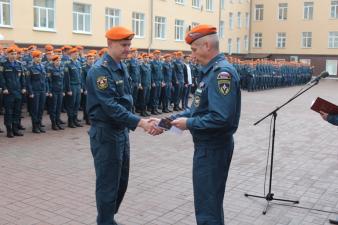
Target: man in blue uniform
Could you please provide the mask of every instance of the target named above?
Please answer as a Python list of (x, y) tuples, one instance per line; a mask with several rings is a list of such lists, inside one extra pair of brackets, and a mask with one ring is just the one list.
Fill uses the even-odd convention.
[(148, 114), (146, 109), (149, 102), (150, 92), (152, 83), (151, 82), (151, 67), (149, 61), (149, 56), (146, 54), (144, 54), (143, 57), (143, 63), (142, 63), (140, 68), (141, 78), (141, 86), (140, 103), (141, 113), (140, 115), (144, 117), (150, 116), (150, 114)]
[(23, 134), (19, 131), (19, 127), (21, 111), (21, 106), (22, 94), (26, 93), (24, 74), (24, 70), (22, 64), (16, 60), (17, 56), (17, 47), (13, 46), (6, 50), (8, 58), (5, 62), (1, 63), (0, 68), (0, 87), (3, 92), (3, 98), (5, 111), (4, 120), (4, 125), (6, 126), (7, 134), (7, 138), (12, 138), (15, 136), (23, 136)]
[(188, 32), (185, 39), (187, 43), (191, 45), (192, 54), (202, 66), (198, 87), (195, 93), (191, 108), (173, 117), (172, 125), (184, 130), (189, 129), (192, 135), (195, 149), (193, 161), (193, 180), (195, 211), (197, 225), (224, 225), (223, 201), (227, 177), (234, 147), (233, 134), (237, 131), (240, 116), (241, 104), (240, 79), (234, 67), (225, 60), (224, 55), (219, 53), (219, 42), (216, 28), (208, 25), (199, 25)]
[(151, 132), (155, 129), (155, 123), (135, 115), (131, 112), (133, 104), (133, 99), (131, 93), (130, 79), (126, 65), (121, 62), (129, 53), (132, 38), (134, 37), (134, 33), (123, 27), (114, 27), (106, 32), (108, 51), (93, 66), (89, 71), (86, 82), (87, 84), (87, 110), (91, 125), (89, 132), (91, 149), (94, 160), (94, 164), (96, 173), (96, 199), (98, 215), (97, 220), (97, 225), (117, 225), (114, 216), (117, 212), (122, 201), (127, 188), (129, 173), (130, 148), (129, 139), (129, 130), (134, 130), (138, 127), (142, 127), (146, 132)]

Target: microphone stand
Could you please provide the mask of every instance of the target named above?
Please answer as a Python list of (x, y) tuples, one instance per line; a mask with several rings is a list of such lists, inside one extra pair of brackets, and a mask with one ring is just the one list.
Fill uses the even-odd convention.
[(314, 82), (312, 81), (309, 82), (310, 86), (304, 90), (302, 89), (295, 95), (286, 102), (280, 106), (279, 106), (274, 110), (261, 119), (255, 123), (253, 125), (257, 125), (264, 120), (270, 116), (274, 117), (273, 118), (272, 142), (271, 151), (270, 165), (269, 184), (269, 190), (266, 196), (262, 196), (245, 193), (244, 195), (247, 197), (252, 197), (266, 199), (267, 203), (266, 207), (261, 214), (265, 215), (269, 207), (271, 201), (275, 200), (276, 201), (288, 202), (296, 204), (300, 204), (298, 200), (292, 200), (277, 198), (274, 197), (274, 193), (272, 193), (272, 180), (273, 170), (274, 150), (275, 144), (276, 124), (277, 112), (286, 105), (288, 104), (308, 90), (315, 86), (319, 83), (319, 80), (314, 80)]

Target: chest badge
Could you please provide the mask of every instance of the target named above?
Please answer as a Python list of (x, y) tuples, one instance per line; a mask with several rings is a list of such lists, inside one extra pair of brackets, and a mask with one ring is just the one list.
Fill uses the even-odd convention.
[(222, 72), (218, 74), (217, 77), (218, 88), (221, 94), (226, 95), (230, 92), (231, 80), (231, 75), (227, 72)]
[(108, 80), (106, 76), (99, 76), (97, 79), (96, 83), (98, 88), (98, 89), (103, 90), (107, 89), (108, 87)]

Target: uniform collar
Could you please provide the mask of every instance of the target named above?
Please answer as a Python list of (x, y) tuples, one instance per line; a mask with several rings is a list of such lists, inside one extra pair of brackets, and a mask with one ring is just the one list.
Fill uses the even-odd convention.
[(109, 66), (113, 71), (122, 70), (122, 66), (121, 63), (116, 63), (114, 59), (107, 53), (105, 53), (102, 59), (102, 61), (101, 65), (105, 66), (105, 67)]
[(201, 70), (203, 74), (205, 74), (213, 67), (215, 62), (220, 61), (225, 59), (224, 55), (222, 54), (218, 54), (218, 55), (214, 57), (214, 58), (209, 61), (209, 63), (205, 66), (203, 66)]

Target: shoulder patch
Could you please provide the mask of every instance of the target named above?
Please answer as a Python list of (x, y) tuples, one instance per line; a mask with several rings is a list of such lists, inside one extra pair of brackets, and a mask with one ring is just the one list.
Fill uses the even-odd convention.
[(227, 72), (220, 72), (217, 76), (217, 78), (218, 88), (221, 94), (226, 95), (230, 92), (231, 82), (231, 75)]
[(108, 87), (108, 80), (106, 76), (101, 76), (97, 77), (96, 83), (98, 88), (98, 89), (103, 90), (107, 89)]

